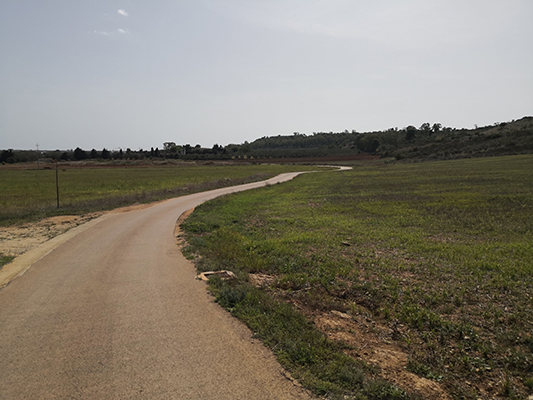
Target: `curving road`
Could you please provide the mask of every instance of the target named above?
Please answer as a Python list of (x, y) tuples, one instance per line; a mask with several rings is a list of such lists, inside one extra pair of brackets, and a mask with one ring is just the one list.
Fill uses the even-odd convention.
[[(168, 200), (144, 209), (123, 213), (110, 214), (55, 242), (57, 247), (32, 265), (26, 273), (0, 290), (0, 399), (311, 399), (304, 390), (285, 377), (284, 373), (271, 354), (258, 341), (253, 339), (249, 330), (216, 305), (206, 292), (205, 284), (195, 279), (195, 267), (182, 256), (174, 241), (175, 222), (183, 212), (220, 195), (289, 180), (299, 173), (281, 175), (268, 181), (210, 191)], [(6, 265), (4, 273), (15, 267)]]

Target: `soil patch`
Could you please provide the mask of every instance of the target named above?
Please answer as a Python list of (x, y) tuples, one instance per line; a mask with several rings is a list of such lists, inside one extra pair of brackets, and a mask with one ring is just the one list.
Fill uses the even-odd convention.
[(66, 215), (50, 217), (35, 223), (25, 223), (17, 225), (5, 227), (0, 227), (0, 255), (17, 257), (35, 248), (41, 244), (77, 226), (108, 213), (122, 213), (147, 208), (159, 203), (158, 202), (143, 204), (136, 204), (129, 206), (119, 208), (105, 212), (98, 212), (81, 215)]
[(182, 235), (181, 224), (194, 212), (195, 208), (192, 208), (188, 210), (181, 214), (176, 223), (174, 233), (174, 237), (176, 242), (181, 249), (185, 243), (184, 239)]
[[(350, 350), (346, 350), (347, 355), (363, 360), (369, 364), (376, 366), (380, 371), (380, 377), (404, 389), (412, 390), (420, 394), (424, 399), (433, 400), (451, 400), (450, 396), (442, 389), (438, 382), (423, 378), (406, 370), (408, 359), (407, 353), (387, 339), (393, 333), (390, 328), (381, 325), (372, 319), (366, 319), (360, 315), (355, 318), (348, 314), (336, 310), (328, 312), (319, 312), (315, 311), (306, 313), (315, 324), (329, 339), (342, 342), (349, 345)], [(404, 326), (398, 326), (400, 331)]]
[[(406, 332), (408, 328), (401, 324), (395, 327), (396, 333), (390, 327), (381, 324), (372, 317), (370, 312), (364, 311), (356, 316), (336, 310), (328, 311), (320, 311), (306, 306), (294, 299), (290, 299), (285, 296), (278, 296), (279, 300), (289, 302), (309, 319), (322, 332), (331, 340), (347, 345), (345, 353), (353, 358), (362, 360), (368, 364), (377, 367), (380, 377), (396, 385), (402, 389), (415, 392), (425, 399), (430, 400), (451, 400), (451, 398), (445, 391), (438, 382), (421, 377), (407, 370), (408, 360), (408, 353), (393, 341), (392, 337), (396, 334)], [(259, 273), (249, 275), (250, 282), (257, 287), (270, 288), (276, 283), (276, 276)]]
[(0, 254), (8, 256), (19, 256), (35, 248), (41, 244), (56, 236), (60, 235), (73, 228), (100, 216), (105, 213), (102, 212), (83, 215), (73, 215), (57, 216), (44, 219), (36, 223), (26, 223), (19, 225), (4, 227), (0, 227)]

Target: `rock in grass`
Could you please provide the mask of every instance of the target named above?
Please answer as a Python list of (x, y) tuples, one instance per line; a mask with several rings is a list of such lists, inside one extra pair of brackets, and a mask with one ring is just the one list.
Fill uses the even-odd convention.
[(226, 270), (222, 270), (220, 271), (212, 271), (204, 272), (198, 275), (197, 279), (205, 281), (208, 281), (211, 277), (215, 276), (219, 276), (220, 278), (224, 280), (231, 279), (235, 279), (235, 274), (231, 271)]

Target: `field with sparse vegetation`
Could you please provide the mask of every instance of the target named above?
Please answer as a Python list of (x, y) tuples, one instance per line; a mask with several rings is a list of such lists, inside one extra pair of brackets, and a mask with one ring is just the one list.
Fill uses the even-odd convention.
[(231, 281), (213, 280), (211, 286), (217, 301), (250, 326), (257, 336), (274, 351), (281, 363), (315, 393), (333, 398), (382, 399), (426, 398), (483, 399), (526, 399), (533, 391), (533, 155), (403, 164), (378, 164), (357, 166), (351, 171), (305, 174), (290, 182), (219, 198), (199, 206), (182, 226), (186, 242), (185, 253), (196, 260), (199, 271), (230, 269), (238, 278)]

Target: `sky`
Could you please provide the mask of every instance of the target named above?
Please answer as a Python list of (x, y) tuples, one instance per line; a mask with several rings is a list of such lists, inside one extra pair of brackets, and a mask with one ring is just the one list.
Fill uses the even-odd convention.
[(533, 0), (150, 0), (0, 0), (0, 149), (73, 149), (162, 148), (165, 141), (207, 147), (254, 140), (261, 137), (299, 133), (353, 131), (363, 132), (428, 123), (459, 128), (474, 128), (533, 115)]

